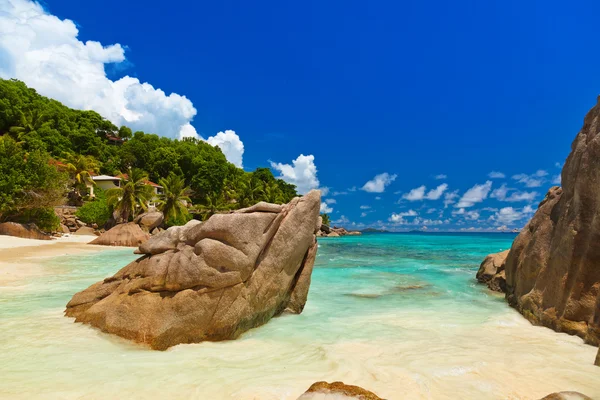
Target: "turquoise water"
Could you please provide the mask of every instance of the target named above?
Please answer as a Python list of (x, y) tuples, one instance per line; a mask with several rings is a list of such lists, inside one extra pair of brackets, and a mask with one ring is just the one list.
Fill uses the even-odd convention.
[(536, 399), (557, 390), (579, 390), (591, 396), (600, 396), (600, 373), (592, 364), (596, 350), (575, 337), (532, 326), (506, 304), (501, 296), (489, 292), (473, 279), (480, 262), (487, 254), (509, 248), (514, 235), (502, 234), (443, 235), (425, 234), (368, 234), (361, 237), (321, 238), (307, 306), (301, 315), (283, 315), (233, 341), (176, 346), (165, 352), (152, 351), (63, 318), (64, 307), (74, 293), (113, 273), (135, 258), (130, 249), (111, 249), (90, 255), (65, 256), (40, 261), (47, 273), (0, 288), (0, 398), (88, 399), (123, 398), (294, 399), (317, 380), (339, 380), (363, 386), (389, 399)]

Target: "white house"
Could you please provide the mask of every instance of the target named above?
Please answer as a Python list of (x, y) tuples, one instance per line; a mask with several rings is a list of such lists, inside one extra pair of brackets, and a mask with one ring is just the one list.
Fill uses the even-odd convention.
[[(96, 186), (104, 190), (120, 187), (121, 177), (125, 179), (129, 178), (124, 174), (118, 177), (103, 175), (93, 176), (92, 179)], [(148, 207), (155, 207), (156, 205), (155, 201), (157, 197), (163, 193), (163, 187), (153, 182), (147, 180), (145, 183), (152, 187), (156, 198), (149, 202)], [(86, 184), (90, 194), (90, 197), (94, 197), (94, 185)]]

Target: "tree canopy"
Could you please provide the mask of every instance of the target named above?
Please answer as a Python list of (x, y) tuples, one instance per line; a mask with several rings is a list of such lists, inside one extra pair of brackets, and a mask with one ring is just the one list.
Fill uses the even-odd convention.
[[(172, 174), (181, 177), (185, 186), (191, 189), (189, 196), (194, 204), (212, 209), (234, 209), (261, 201), (267, 201), (280, 203), (288, 202), (297, 195), (295, 186), (275, 178), (269, 168), (258, 168), (253, 172), (247, 172), (229, 163), (219, 147), (214, 147), (202, 140), (193, 138), (173, 139), (162, 137), (154, 133), (136, 132), (125, 126), (118, 127), (94, 111), (70, 109), (57, 101), (40, 95), (20, 81), (0, 79), (0, 136), (6, 157), (0, 164), (6, 168), (15, 167), (15, 171), (0, 175), (0, 218), (6, 219), (9, 207), (11, 215), (19, 203), (22, 207), (27, 201), (24, 187), (45, 192), (44, 199), (56, 194), (56, 190), (71, 174), (71, 183), (80, 185), (90, 180), (88, 175), (98, 173), (116, 176), (133, 168), (142, 170), (151, 182), (158, 182)], [(53, 184), (47, 184), (39, 180), (40, 175), (54, 174), (58, 178), (49, 180)], [(32, 173), (24, 170), (31, 169), (34, 164), (39, 168)], [(59, 200), (45, 201), (45, 208)]]

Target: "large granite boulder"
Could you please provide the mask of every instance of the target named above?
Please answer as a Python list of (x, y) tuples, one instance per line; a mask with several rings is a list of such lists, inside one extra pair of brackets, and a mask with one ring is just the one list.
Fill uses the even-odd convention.
[(40, 230), (35, 224), (23, 224), (12, 222), (5, 222), (0, 224), (0, 235), (5, 235), (12, 236), (29, 239), (44, 240), (52, 240), (53, 238)]
[(315, 236), (320, 209), (320, 191), (312, 191), (301, 198), (296, 198), (284, 206), (260, 203), (252, 207), (227, 214), (216, 214), (203, 223), (194, 222), (178, 229), (170, 229), (155, 236), (137, 250), (145, 255), (126, 266), (113, 276), (97, 283), (76, 294), (67, 305), (66, 315), (110, 333), (163, 350), (176, 344), (235, 338), (247, 330), (262, 325), (285, 310), (300, 314), (306, 302), (313, 264), (317, 249)]
[(149, 232), (158, 227), (161, 226), (164, 220), (164, 214), (158, 210), (153, 212), (149, 212), (141, 214), (133, 220), (145, 231)]
[(507, 299), (511, 304), (533, 323), (543, 325), (555, 330), (580, 336), (588, 343), (597, 345), (600, 341), (600, 148), (600, 102), (586, 116), (583, 127), (573, 142), (571, 151), (562, 170), (562, 189), (558, 187), (551, 188), (532, 219), (515, 239), (505, 262)]
[(508, 250), (488, 255), (482, 262), (476, 275), (476, 279), (481, 283), (485, 283), (492, 290), (500, 292), (504, 292), (506, 287), (505, 270), (505, 263), (509, 250)]
[(147, 241), (151, 237), (148, 233), (143, 231), (136, 223), (130, 222), (132, 223), (120, 224), (115, 226), (101, 235), (88, 244), (114, 246), (136, 247)]
[(358, 386), (351, 385), (347, 385), (342, 382), (334, 382), (330, 383), (322, 381), (313, 384), (303, 395), (298, 398), (298, 400), (317, 400), (321, 399), (342, 400), (383, 400), (375, 394)]

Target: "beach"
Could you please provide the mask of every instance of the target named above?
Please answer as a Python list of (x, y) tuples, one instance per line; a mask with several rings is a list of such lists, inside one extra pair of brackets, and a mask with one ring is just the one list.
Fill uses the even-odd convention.
[[(0, 285), (0, 362), (0, 397), (23, 399), (82, 399), (155, 397), (159, 392), (161, 398), (260, 399), (295, 399), (317, 380), (339, 380), (367, 388), (387, 399), (454, 399), (458, 398), (535, 400), (557, 390), (578, 390), (594, 398), (600, 396), (600, 375), (592, 364), (597, 348), (583, 344), (582, 339), (532, 325), (506, 304), (503, 298), (478, 285), (473, 278), (482, 254), (511, 245), (512, 235), (374, 235), (321, 239), (307, 306), (301, 315), (283, 315), (242, 335), (238, 340), (176, 346), (166, 351), (155, 351), (77, 323), (62, 315), (66, 304), (74, 293), (112, 274), (135, 258), (131, 248), (87, 247), (76, 239), (35, 246), (26, 241), (13, 242), (10, 252), (27, 252), (25, 260), (11, 259), (13, 268), (28, 264), (27, 271)], [(0, 264), (4, 270), (8, 264), (2, 257)]]

